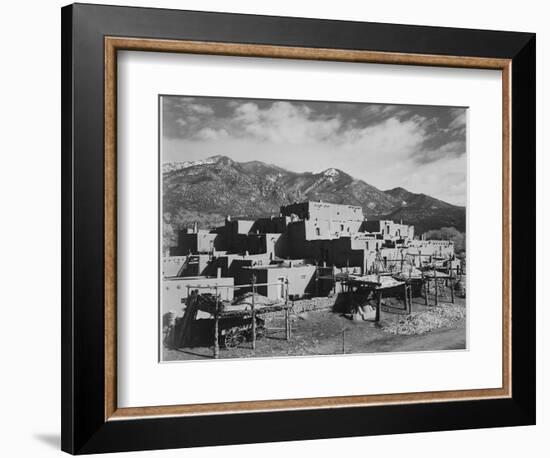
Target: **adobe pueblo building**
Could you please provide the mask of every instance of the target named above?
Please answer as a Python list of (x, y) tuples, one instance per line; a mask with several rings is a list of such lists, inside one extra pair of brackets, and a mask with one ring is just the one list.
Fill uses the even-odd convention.
[(366, 220), (361, 207), (321, 202), (309, 201), (282, 206), (278, 216), (255, 219), (233, 219), (227, 215), (224, 225), (211, 230), (198, 229), (197, 225), (179, 232), (177, 246), (170, 248), (170, 255), (163, 259), (163, 311), (180, 310), (190, 290), (199, 286), (202, 292), (217, 293), (222, 300), (232, 300), (234, 296), (243, 292), (237, 286), (250, 284), (252, 276), (259, 285), (256, 292), (272, 300), (297, 299), (330, 295), (336, 292), (338, 275), (397, 275), (404, 271), (412, 272), (426, 265), (444, 264), (453, 268), (458, 261), (454, 258), (453, 241), (425, 240), (414, 235), (414, 226), (387, 220)]

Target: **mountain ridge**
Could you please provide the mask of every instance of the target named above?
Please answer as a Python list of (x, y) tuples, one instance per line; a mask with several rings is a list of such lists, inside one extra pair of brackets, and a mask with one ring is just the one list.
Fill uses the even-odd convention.
[(165, 231), (174, 232), (178, 228), (198, 222), (199, 227), (209, 227), (222, 223), (227, 214), (253, 218), (279, 214), (280, 205), (309, 200), (361, 206), (367, 219), (392, 219), (415, 225), (417, 233), (452, 226), (461, 231), (465, 231), (465, 208), (451, 204), (421, 193), (413, 193), (401, 187), (383, 191), (336, 168), (331, 167), (320, 172), (293, 172), (272, 164), (259, 161), (237, 162), (226, 156), (218, 155), (199, 161), (178, 162), (179, 167), (169, 163), (163, 164), (163, 212)]

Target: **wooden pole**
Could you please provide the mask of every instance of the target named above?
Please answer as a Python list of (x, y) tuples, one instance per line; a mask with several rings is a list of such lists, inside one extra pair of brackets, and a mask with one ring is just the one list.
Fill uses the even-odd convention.
[(422, 272), (422, 285), (424, 288), (424, 299), (426, 303), (427, 306), (428, 304), (428, 279), (424, 278), (424, 272)]
[[(437, 307), (438, 303), (438, 282), (437, 277), (434, 277), (434, 281), (435, 297), (435, 304)], [(435, 270), (434, 273), (435, 275)]]
[(287, 308), (288, 322), (288, 339), (286, 340), (290, 340), (292, 336), (292, 330), (290, 316), (290, 312), (288, 304), (289, 302), (289, 281), (287, 276), (286, 281), (286, 289), (285, 300)]
[(255, 285), (256, 279), (255, 274), (252, 274), (251, 285), (252, 283), (252, 299), (251, 304), (252, 326), (252, 349), (255, 350), (256, 348), (256, 324), (255, 301), (255, 297), (256, 289)]
[(408, 313), (409, 315), (412, 311), (412, 283), (408, 285), (409, 301)]
[(319, 296), (319, 267), (317, 262), (315, 272), (315, 280), (316, 296)]
[(219, 322), (219, 315), (218, 292), (218, 287), (216, 287), (216, 292), (215, 290), (216, 298), (215, 305), (214, 328), (214, 351), (213, 349), (215, 359), (219, 358)]
[(287, 306), (285, 309), (285, 340), (289, 341), (289, 311)]
[(454, 280), (451, 279), (450, 282), (451, 297), (451, 301), (454, 305), (455, 300), (454, 297)]
[(288, 310), (288, 317), (289, 315), (288, 322), (288, 340), (291, 340), (292, 336), (292, 323), (290, 317), (290, 310)]
[(285, 297), (285, 336), (287, 341), (291, 340), (290, 339), (290, 322), (289, 318), (288, 297), (288, 277), (285, 282), (286, 286)]
[(376, 313), (375, 318), (375, 322), (379, 322), (380, 321), (381, 311), (381, 301), (382, 295), (381, 290), (378, 290), (377, 299)]
[(336, 266), (332, 265), (331, 270), (332, 276), (333, 290), (333, 294), (336, 294), (336, 284), (335, 275), (336, 275), (335, 271), (335, 267)]
[(425, 290), (427, 290), (427, 294), (431, 293), (430, 292), (430, 278), (428, 275), (426, 285), (427, 289)]
[(342, 354), (345, 354), (345, 328), (342, 328)]
[(405, 282), (403, 287), (404, 297), (404, 306), (406, 311), (408, 311), (409, 306), (408, 303), (408, 290), (407, 283)]

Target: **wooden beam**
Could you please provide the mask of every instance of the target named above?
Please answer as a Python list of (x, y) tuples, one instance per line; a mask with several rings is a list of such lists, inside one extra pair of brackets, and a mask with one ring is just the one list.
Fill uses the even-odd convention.
[(428, 281), (424, 276), (423, 271), (422, 273), (422, 286), (424, 290), (425, 304), (426, 306), (429, 305), (428, 300)]
[(285, 310), (285, 338), (288, 342), (290, 337), (289, 332), (289, 311), (287, 307)]
[(315, 284), (316, 296), (319, 296), (319, 267), (316, 262), (315, 275)]
[(286, 327), (287, 331), (286, 340), (290, 340), (292, 336), (292, 323), (290, 320), (290, 310), (288, 304), (288, 290), (290, 286), (289, 284), (288, 277), (286, 279), (285, 306), (286, 304)]
[(252, 326), (252, 349), (255, 350), (256, 348), (256, 321), (255, 300), (256, 288), (255, 284), (256, 278), (254, 274), (253, 273), (251, 282), (252, 286), (252, 297), (251, 304)]
[(454, 280), (451, 279), (450, 282), (451, 297), (451, 301), (454, 305), (455, 302), (454, 293)]
[(376, 309), (375, 322), (379, 322), (380, 321), (381, 311), (381, 303), (382, 293), (379, 289), (377, 292), (377, 302)]
[(435, 305), (437, 306), (439, 302), (438, 299), (438, 282), (437, 277), (434, 277), (434, 281), (435, 299)]
[(404, 300), (404, 307), (407, 312), (409, 310), (408, 291), (408, 287), (406, 281), (403, 286)]
[(215, 359), (219, 358), (219, 350), (220, 352), (219, 345), (219, 310), (218, 293), (218, 289), (216, 286), (216, 300), (214, 320), (214, 342), (213, 355)]
[(342, 328), (342, 354), (345, 354), (345, 328)]
[(412, 284), (409, 284), (408, 286), (409, 302), (408, 311), (407, 309), (408, 314), (411, 314), (412, 312)]

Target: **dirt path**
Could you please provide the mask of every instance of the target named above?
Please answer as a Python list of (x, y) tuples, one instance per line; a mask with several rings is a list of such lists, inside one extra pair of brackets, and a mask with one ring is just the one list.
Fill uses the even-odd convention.
[(432, 331), (421, 336), (391, 336), (384, 342), (385, 339), (381, 338), (376, 343), (379, 348), (378, 351), (383, 352), (394, 352), (398, 351), (402, 352), (413, 351), (433, 351), (466, 349), (466, 334), (464, 325), (459, 327), (443, 329)]
[[(257, 341), (256, 349), (252, 350), (250, 342), (244, 342), (238, 348), (220, 350), (220, 358), (257, 358), (305, 355), (325, 355), (361, 353), (434, 351), (466, 349), (466, 335), (465, 322), (459, 322), (455, 327), (439, 329), (420, 335), (394, 335), (384, 332), (379, 325), (372, 322), (358, 321), (351, 321), (341, 315), (327, 311), (305, 313), (292, 318), (292, 339), (286, 342), (283, 331), (270, 331), (266, 338)], [(164, 349), (164, 360), (212, 359), (212, 347), (196, 347), (173, 350)], [(273, 320), (268, 324), (272, 327), (282, 327), (283, 321)], [(385, 314), (388, 320), (397, 319), (394, 314)]]

